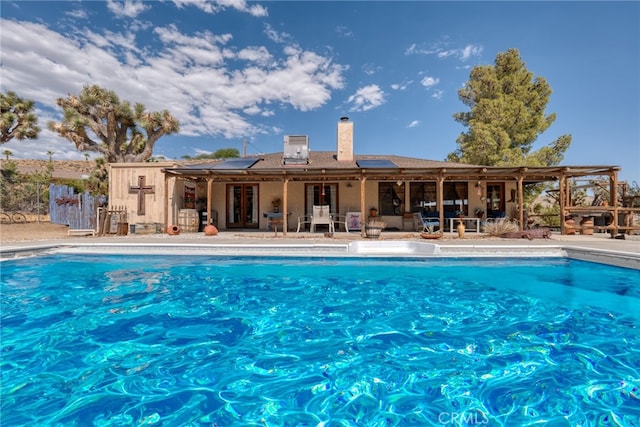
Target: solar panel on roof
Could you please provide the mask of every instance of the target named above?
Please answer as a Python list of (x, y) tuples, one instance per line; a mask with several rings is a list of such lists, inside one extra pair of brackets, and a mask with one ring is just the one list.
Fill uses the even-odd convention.
[(370, 160), (357, 160), (356, 163), (360, 168), (399, 168), (396, 164), (391, 161), (387, 159), (374, 159)]
[(234, 158), (232, 159), (228, 159), (221, 163), (210, 168), (213, 169), (223, 169), (227, 170), (240, 169), (245, 169), (249, 168), (255, 164), (260, 159), (254, 158)]
[(204, 169), (209, 169), (213, 168), (216, 164), (217, 163), (207, 163), (203, 164), (200, 164), (188, 165), (183, 168), (186, 169), (195, 169), (199, 170)]

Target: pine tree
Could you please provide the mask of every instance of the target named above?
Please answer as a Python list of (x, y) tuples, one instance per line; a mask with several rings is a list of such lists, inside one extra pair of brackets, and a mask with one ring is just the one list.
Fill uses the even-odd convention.
[(518, 50), (510, 49), (497, 55), (494, 65), (478, 66), (472, 69), (469, 80), (463, 88), (459, 90), (459, 99), (472, 110), (454, 114), (455, 120), (470, 129), (457, 138), (458, 148), (446, 157), (449, 161), (492, 166), (547, 166), (559, 164), (571, 142), (571, 135), (562, 135), (549, 145), (532, 152), (532, 147), (539, 135), (549, 128), (556, 118), (555, 114), (544, 115), (552, 91), (546, 80), (541, 77), (534, 77), (520, 57)]

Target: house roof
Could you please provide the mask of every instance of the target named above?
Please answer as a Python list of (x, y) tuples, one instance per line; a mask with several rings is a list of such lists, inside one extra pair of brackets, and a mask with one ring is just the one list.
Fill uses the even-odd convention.
[(192, 162), (163, 169), (166, 174), (194, 179), (218, 179), (245, 180), (249, 179), (274, 180), (281, 180), (285, 177), (290, 180), (328, 179), (341, 180), (351, 180), (363, 177), (388, 180), (408, 179), (425, 180), (441, 177), (447, 179), (470, 180), (492, 179), (501, 180), (522, 178), (525, 183), (554, 180), (561, 176), (577, 176), (610, 175), (621, 169), (616, 166), (560, 166), (538, 167), (502, 167), (474, 165), (391, 155), (354, 155), (353, 161), (338, 161), (334, 152), (330, 151), (309, 152), (309, 162), (302, 164), (283, 164), (283, 153), (274, 153), (237, 159)]

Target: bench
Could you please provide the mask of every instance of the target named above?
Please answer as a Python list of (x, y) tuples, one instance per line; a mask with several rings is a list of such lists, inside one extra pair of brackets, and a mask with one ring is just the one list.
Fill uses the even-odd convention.
[(84, 236), (88, 235), (95, 236), (96, 232), (94, 229), (68, 229), (68, 236)]

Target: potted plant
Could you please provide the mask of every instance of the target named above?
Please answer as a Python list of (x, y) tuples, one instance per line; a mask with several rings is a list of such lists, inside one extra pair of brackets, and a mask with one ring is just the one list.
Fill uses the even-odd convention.
[(375, 239), (379, 238), (382, 230), (386, 227), (386, 223), (381, 220), (369, 220), (365, 227), (365, 231), (366, 237)]
[(278, 213), (280, 208), (281, 200), (279, 197), (277, 197), (272, 200), (273, 213)]
[(425, 226), (425, 231), (424, 231), (419, 235), (423, 238), (426, 239), (437, 239), (442, 237), (442, 235), (441, 231), (436, 232), (434, 224), (430, 224)]

